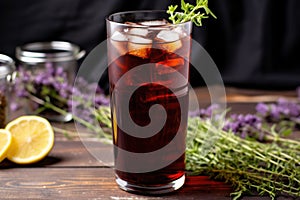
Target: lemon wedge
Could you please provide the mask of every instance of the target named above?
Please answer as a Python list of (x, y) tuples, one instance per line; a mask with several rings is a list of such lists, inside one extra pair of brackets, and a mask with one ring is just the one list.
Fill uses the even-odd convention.
[(1, 162), (6, 158), (8, 150), (9, 150), (11, 144), (12, 138), (11, 133), (8, 131), (4, 129), (0, 129), (0, 162)]
[(46, 157), (53, 147), (54, 143), (54, 134), (53, 129), (50, 123), (44, 118), (37, 116), (22, 116), (6, 124), (8, 125), (4, 128), (11, 133), (12, 139), (11, 144), (8, 150), (7, 154), (7, 158), (11, 161), (18, 164), (31, 164), (39, 161)]

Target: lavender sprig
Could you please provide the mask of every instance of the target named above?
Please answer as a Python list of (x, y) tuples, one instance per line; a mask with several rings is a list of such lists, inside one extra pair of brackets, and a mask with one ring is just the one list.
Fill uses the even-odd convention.
[(263, 141), (265, 136), (265, 132), (261, 131), (262, 127), (262, 122), (261, 118), (257, 117), (256, 115), (250, 114), (243, 115), (241, 114), (231, 114), (226, 120), (223, 130), (227, 131), (231, 131), (237, 135), (244, 139), (254, 138), (260, 141)]
[(279, 98), (277, 102), (273, 103), (265, 104), (267, 103), (258, 103), (256, 107), (257, 115), (259, 116), (267, 122), (272, 123), (277, 123), (279, 128), (280, 127), (285, 127), (296, 128), (300, 126), (300, 104), (296, 102), (289, 101), (283, 98)]
[[(72, 87), (68, 84), (67, 80), (67, 76), (65, 72), (64, 72), (62, 68), (54, 68), (51, 64), (47, 64), (44, 70), (38, 71), (37, 73), (21, 68), (19, 69), (17, 78), (16, 79), (16, 85), (15, 90), (18, 97), (30, 99), (33, 96), (44, 101), (51, 102), (52, 104), (65, 110), (68, 110), (67, 100), (72, 96)], [(41, 112), (45, 111), (46, 108), (44, 108), (33, 100), (31, 105), (37, 112), (37, 114)]]
[[(242, 138), (247, 139), (252, 139), (257, 140), (263, 142), (272, 139), (273, 135), (272, 132), (272, 128), (277, 133), (282, 136), (287, 136), (291, 134), (294, 129), (300, 128), (300, 104), (296, 102), (289, 101), (285, 99), (281, 98), (277, 102), (273, 103), (258, 103), (256, 106), (256, 114), (232, 114), (227, 117), (224, 124), (223, 130), (227, 131), (231, 131)], [(190, 117), (199, 117), (202, 119), (208, 119), (212, 117), (212, 113), (216, 112), (219, 108), (218, 105), (213, 105), (196, 111), (190, 112)]]
[[(18, 75), (16, 79), (16, 88), (15, 88), (17, 96), (23, 99), (27, 99), (33, 108), (36, 114), (41, 114), (49, 112), (65, 116), (66, 115), (71, 114), (73, 119), (99, 135), (100, 136), (106, 138), (111, 139), (111, 134), (105, 134), (99, 126), (99, 121), (96, 125), (95, 123), (100, 111), (100, 106), (105, 106), (109, 105), (109, 99), (105, 97), (104, 93), (97, 84), (92, 84), (79, 77), (75, 88), (68, 80), (67, 73), (60, 67), (55, 67), (51, 64), (47, 64), (45, 69), (34, 73), (30, 71), (21, 68), (18, 72)], [(16, 110), (19, 107), (15, 106)]]

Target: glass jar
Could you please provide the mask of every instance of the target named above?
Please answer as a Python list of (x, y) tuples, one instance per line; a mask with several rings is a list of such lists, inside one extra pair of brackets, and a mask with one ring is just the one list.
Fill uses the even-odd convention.
[[(19, 62), (19, 69), (27, 71), (33, 76), (37, 76), (40, 74), (46, 73), (47, 67), (50, 65), (53, 69), (62, 68), (65, 73), (66, 72), (68, 85), (72, 85), (75, 79), (77, 68), (78, 70), (78, 60), (84, 56), (86, 52), (82, 50), (76, 45), (68, 42), (60, 41), (53, 41), (51, 42), (41, 42), (31, 43), (20, 46), (16, 48), (16, 57)], [(49, 112), (49, 110), (45, 110), (45, 111), (37, 113), (40, 115), (52, 121), (60, 121), (64, 122), (69, 121), (72, 119), (71, 113), (65, 114), (60, 114), (53, 112)], [(36, 114), (35, 112), (37, 108), (33, 106), (27, 106), (27, 112)]]
[(13, 86), (13, 82), (15, 77), (15, 64), (13, 60), (13, 59), (8, 56), (1, 54), (0, 55), (0, 128), (4, 128), (8, 119), (10, 118), (10, 114), (9, 103), (11, 98)]

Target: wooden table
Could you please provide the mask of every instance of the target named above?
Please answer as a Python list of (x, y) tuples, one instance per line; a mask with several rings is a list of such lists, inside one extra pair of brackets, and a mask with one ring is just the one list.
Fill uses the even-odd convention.
[[(213, 181), (205, 176), (188, 176), (184, 187), (178, 191), (164, 196), (145, 196), (128, 193), (120, 190), (115, 182), (113, 168), (112, 166), (106, 166), (97, 161), (88, 151), (76, 135), (70, 139), (60, 133), (56, 133), (55, 145), (52, 151), (45, 159), (38, 163), (31, 165), (22, 166), (14, 164), (6, 160), (0, 164), (0, 199), (71, 199), (110, 200), (142, 200), (149, 199), (157, 200), (161, 199), (174, 200), (180, 199), (189, 200), (223, 200), (230, 199), (231, 187), (221, 182)], [(232, 107), (232, 112), (243, 113), (250, 112), (254, 112), (254, 107), (256, 100), (273, 100), (282, 95), (282, 92), (269, 92), (228, 89), (227, 92), (230, 107)], [(199, 89), (197, 93), (204, 103), (207, 99), (207, 95), (203, 95), (206, 89)], [(73, 123), (63, 124), (54, 123), (53, 125), (70, 129), (74, 128)], [(246, 200), (269, 199), (268, 197), (263, 197), (249, 196), (242, 198)], [(290, 98), (294, 98), (296, 94), (292, 91), (287, 91), (283, 93)], [(91, 140), (87, 142), (96, 148), (99, 142)], [(280, 197), (277, 199), (292, 199), (285, 197)]]

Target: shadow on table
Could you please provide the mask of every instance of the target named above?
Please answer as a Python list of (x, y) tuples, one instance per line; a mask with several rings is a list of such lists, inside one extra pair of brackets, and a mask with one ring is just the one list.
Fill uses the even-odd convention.
[(56, 163), (61, 162), (62, 159), (57, 157), (49, 156), (47, 156), (42, 160), (36, 163), (31, 164), (27, 164), (23, 165), (14, 163), (6, 159), (0, 163), (0, 169), (18, 168), (27, 167), (25, 168), (32, 167), (30, 168), (39, 167), (45, 167), (56, 164)]

